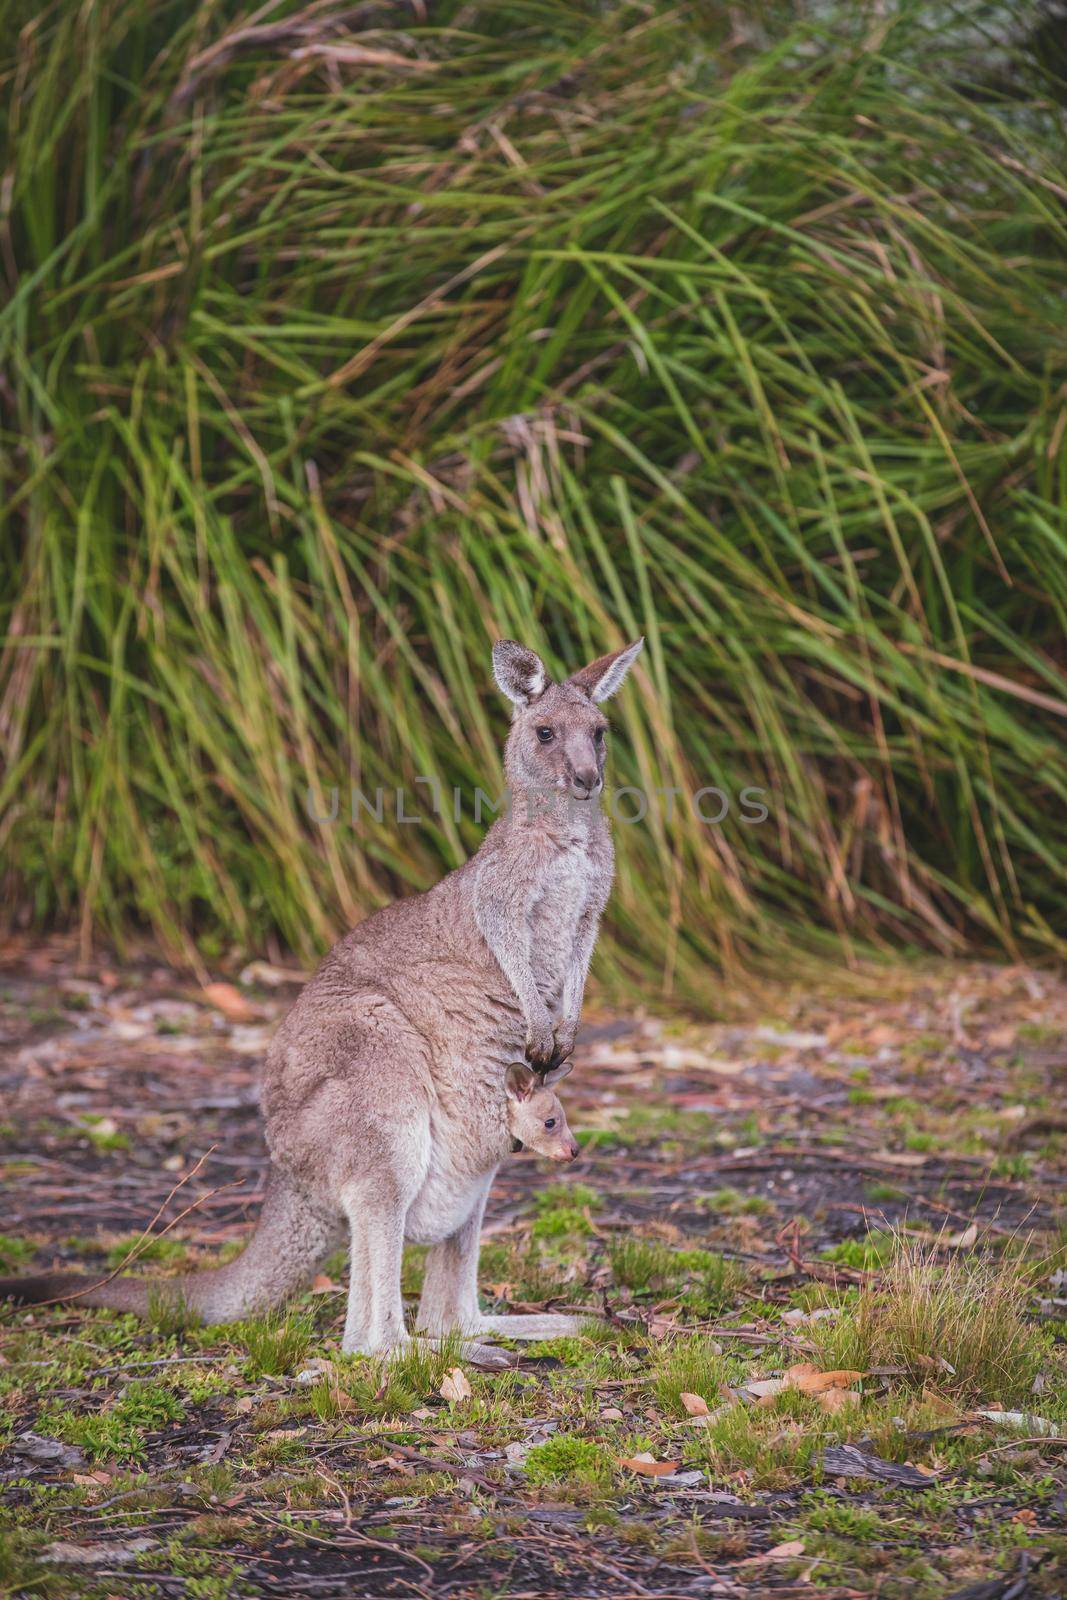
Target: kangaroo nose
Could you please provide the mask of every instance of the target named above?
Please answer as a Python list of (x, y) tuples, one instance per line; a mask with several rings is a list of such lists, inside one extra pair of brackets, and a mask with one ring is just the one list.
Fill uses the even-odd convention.
[(577, 1143), (572, 1140), (569, 1147), (569, 1156), (573, 1161), (579, 1154), (579, 1147)]
[(575, 774), (575, 784), (591, 792), (596, 786), (599, 780), (598, 769), (594, 768), (576, 769)]

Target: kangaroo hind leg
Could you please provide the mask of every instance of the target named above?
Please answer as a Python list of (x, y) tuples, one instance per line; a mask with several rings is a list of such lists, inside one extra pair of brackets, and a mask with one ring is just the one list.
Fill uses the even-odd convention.
[(576, 1317), (554, 1314), (485, 1314), (478, 1308), (477, 1273), (483, 1212), (491, 1180), (490, 1174), (466, 1221), (453, 1235), (430, 1249), (427, 1257), (422, 1295), (417, 1318), (417, 1330), (439, 1336), (455, 1331), (476, 1338), (493, 1333), (519, 1340), (531, 1340), (572, 1335), (578, 1331), (579, 1323)]

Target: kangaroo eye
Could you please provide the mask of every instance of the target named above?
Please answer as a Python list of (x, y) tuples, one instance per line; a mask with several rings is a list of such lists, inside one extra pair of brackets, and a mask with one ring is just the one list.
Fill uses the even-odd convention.
[(548, 1130), (553, 1129), (556, 1125), (556, 1120), (554, 1117), (545, 1120), (544, 1127)]
[(594, 732), (594, 742), (598, 745), (602, 744), (604, 739), (604, 729), (601, 727), (597, 727)]
[(536, 729), (536, 735), (539, 741), (543, 744), (551, 742), (554, 736), (552, 727), (542, 726)]

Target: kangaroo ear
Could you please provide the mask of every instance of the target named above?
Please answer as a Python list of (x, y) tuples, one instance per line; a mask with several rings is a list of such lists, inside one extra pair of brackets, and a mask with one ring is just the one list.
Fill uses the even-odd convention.
[(582, 690), (595, 702), (599, 702), (613, 695), (621, 686), (631, 665), (643, 648), (644, 641), (642, 637), (626, 647), (597, 659), (566, 680)]
[(544, 664), (535, 652), (511, 640), (500, 640), (493, 645), (492, 658), (494, 677), (501, 691), (517, 706), (527, 706), (544, 692), (548, 679)]
[(571, 1072), (573, 1064), (569, 1059), (562, 1063), (547, 1070), (541, 1077), (541, 1083), (543, 1087), (547, 1087), (557, 1082)]
[(511, 1098), (521, 1101), (530, 1097), (535, 1085), (535, 1074), (527, 1067), (521, 1064), (512, 1064), (507, 1069), (505, 1079), (507, 1093)]

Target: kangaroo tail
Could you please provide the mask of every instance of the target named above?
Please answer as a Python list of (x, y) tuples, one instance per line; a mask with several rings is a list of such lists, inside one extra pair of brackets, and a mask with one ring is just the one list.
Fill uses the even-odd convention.
[(253, 1234), (241, 1255), (221, 1268), (154, 1280), (130, 1277), (99, 1281), (90, 1276), (63, 1272), (19, 1278), (0, 1278), (0, 1295), (27, 1305), (67, 1299), (91, 1307), (102, 1307), (144, 1315), (159, 1305), (183, 1305), (198, 1314), (204, 1323), (223, 1323), (258, 1313), (280, 1303), (306, 1286), (336, 1241), (337, 1227), (333, 1219), (312, 1207), (308, 1201), (275, 1173), (269, 1180), (261, 1216)]

